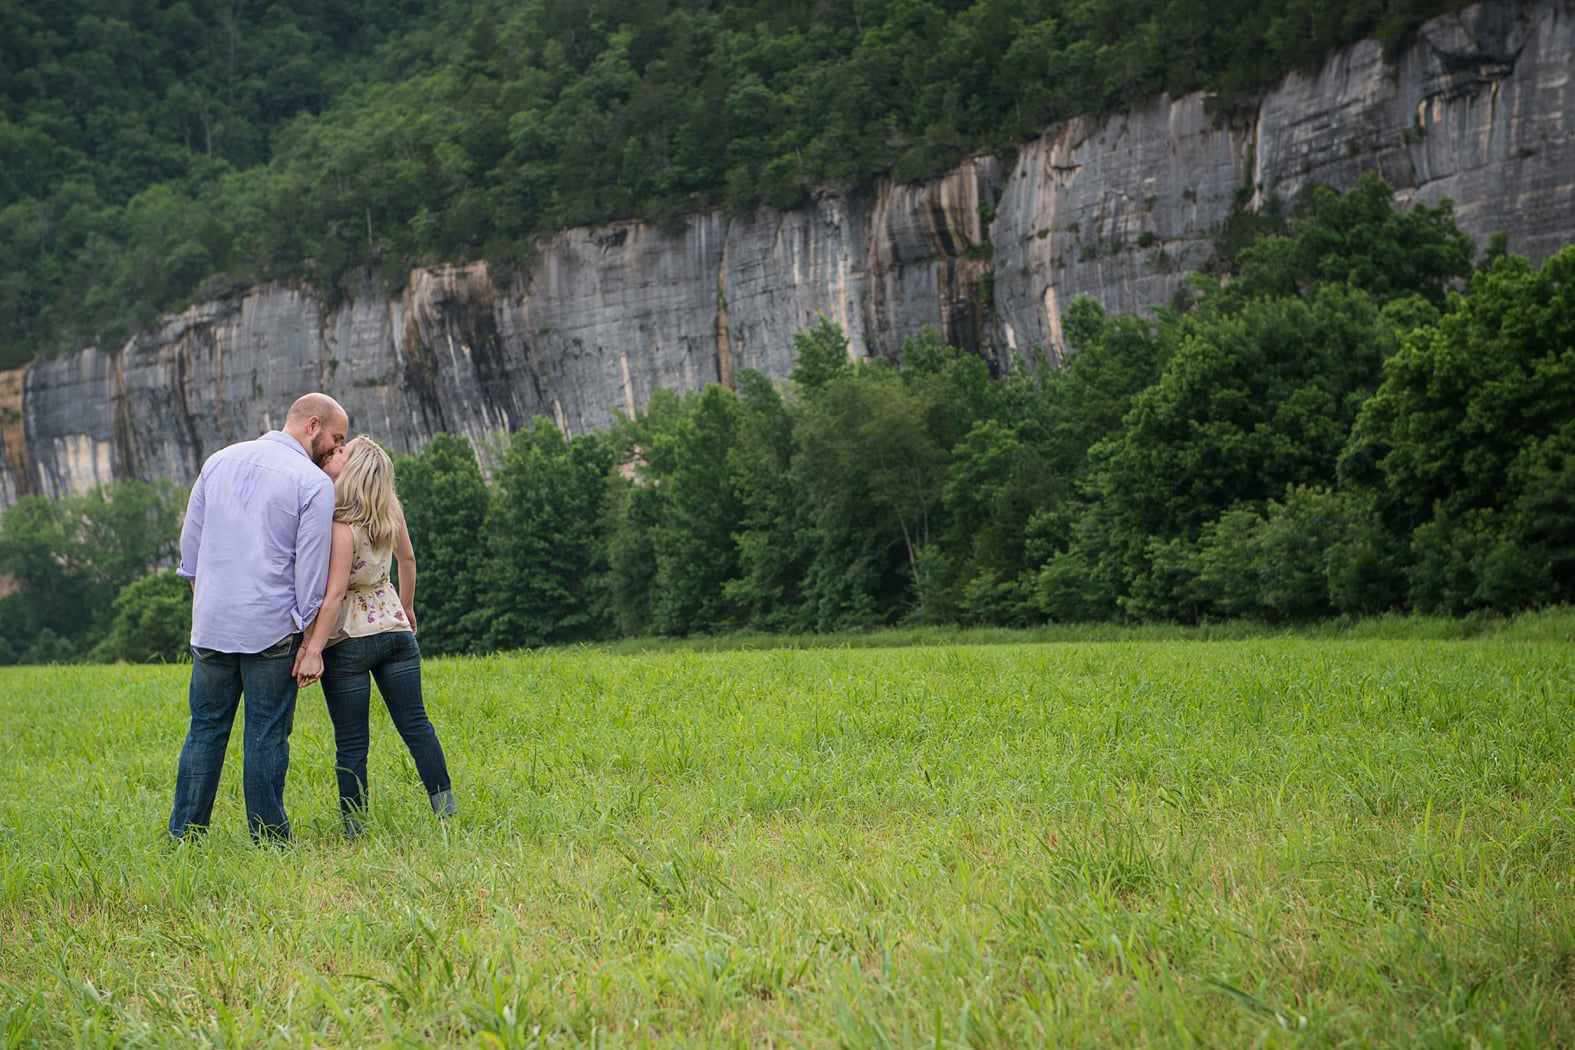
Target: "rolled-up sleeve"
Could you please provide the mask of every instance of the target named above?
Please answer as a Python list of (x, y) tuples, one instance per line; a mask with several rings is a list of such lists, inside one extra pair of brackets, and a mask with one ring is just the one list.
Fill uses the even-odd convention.
[(295, 566), (295, 607), (293, 617), (298, 630), (304, 630), (315, 618), (321, 606), (325, 591), (330, 557), (334, 506), (334, 489), (325, 476), (323, 484), (315, 486), (305, 497), (298, 521)]
[(198, 558), (201, 546), (205, 509), (205, 474), (199, 474), (190, 494), (181, 532), (180, 543), (181, 561), (176, 573), (179, 577), (191, 580), (197, 578)]

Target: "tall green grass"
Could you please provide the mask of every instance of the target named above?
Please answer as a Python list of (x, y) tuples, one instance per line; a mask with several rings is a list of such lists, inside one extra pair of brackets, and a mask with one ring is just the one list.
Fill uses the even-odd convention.
[(1575, 650), (1557, 616), (1454, 639), (1334, 636), (698, 652), (565, 651), (428, 662), (427, 693), (462, 803), (455, 821), (434, 821), (410, 761), (382, 715), (374, 721), (370, 834), (353, 843), (338, 834), (330, 727), (316, 688), (302, 694), (288, 797), (299, 843), (289, 851), (257, 850), (244, 833), (237, 733), (208, 841), (175, 848), (162, 839), (185, 717), (183, 668), (9, 669), (0, 679), (0, 1046), (1110, 1046), (1575, 1046)]
[(687, 638), (629, 638), (606, 644), (601, 651), (621, 653), (827, 648), (879, 648), (924, 646), (1086, 642), (1233, 641), (1261, 638), (1448, 640), (1494, 637), (1575, 643), (1575, 608), (1555, 607), (1510, 617), (1483, 612), (1459, 618), (1396, 613), (1364, 618), (1335, 618), (1308, 624), (1280, 626), (1244, 619), (1197, 625), (1163, 624), (1128, 625), (1115, 623), (1049, 624), (1030, 628), (935, 626), (913, 626), (824, 634), (765, 634), (745, 632)]

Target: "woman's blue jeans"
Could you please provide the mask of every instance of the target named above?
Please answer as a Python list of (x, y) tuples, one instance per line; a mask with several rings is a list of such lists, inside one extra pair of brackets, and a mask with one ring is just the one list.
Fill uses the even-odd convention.
[(244, 693), (243, 782), (246, 813), (251, 835), (258, 841), (288, 842), (291, 832), (283, 801), (297, 691), (292, 671), (301, 636), (294, 634), (260, 653), (230, 653), (192, 646), (193, 661), (189, 692), (190, 727), (180, 755), (169, 832), (177, 839), (208, 827), (238, 706)]
[(410, 752), (429, 797), (452, 788), (443, 751), (423, 705), (421, 678), (421, 654), (414, 634), (407, 630), (346, 639), (325, 650), (321, 683), (335, 733), (337, 774), (341, 811), (352, 822), (366, 807), (371, 679), (375, 680), (394, 725)]

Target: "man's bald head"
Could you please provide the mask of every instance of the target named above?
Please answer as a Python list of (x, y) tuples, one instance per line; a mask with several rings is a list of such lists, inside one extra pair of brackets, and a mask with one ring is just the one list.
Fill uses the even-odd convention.
[(304, 425), (309, 418), (315, 416), (322, 420), (333, 418), (344, 418), (348, 425), (347, 415), (335, 399), (323, 393), (313, 392), (301, 396), (291, 405), (286, 418), (286, 425), (295, 424)]
[(338, 402), (326, 394), (314, 392), (299, 397), (290, 407), (282, 431), (299, 441), (320, 467), (345, 440), (349, 426), (348, 415)]

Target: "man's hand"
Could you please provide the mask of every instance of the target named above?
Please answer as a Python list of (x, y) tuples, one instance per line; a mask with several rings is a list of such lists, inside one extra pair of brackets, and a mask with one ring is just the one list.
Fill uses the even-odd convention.
[(308, 647), (303, 646), (297, 653), (295, 660), (293, 672), (297, 682), (298, 688), (304, 688), (320, 679), (323, 668), (321, 653), (314, 651)]

